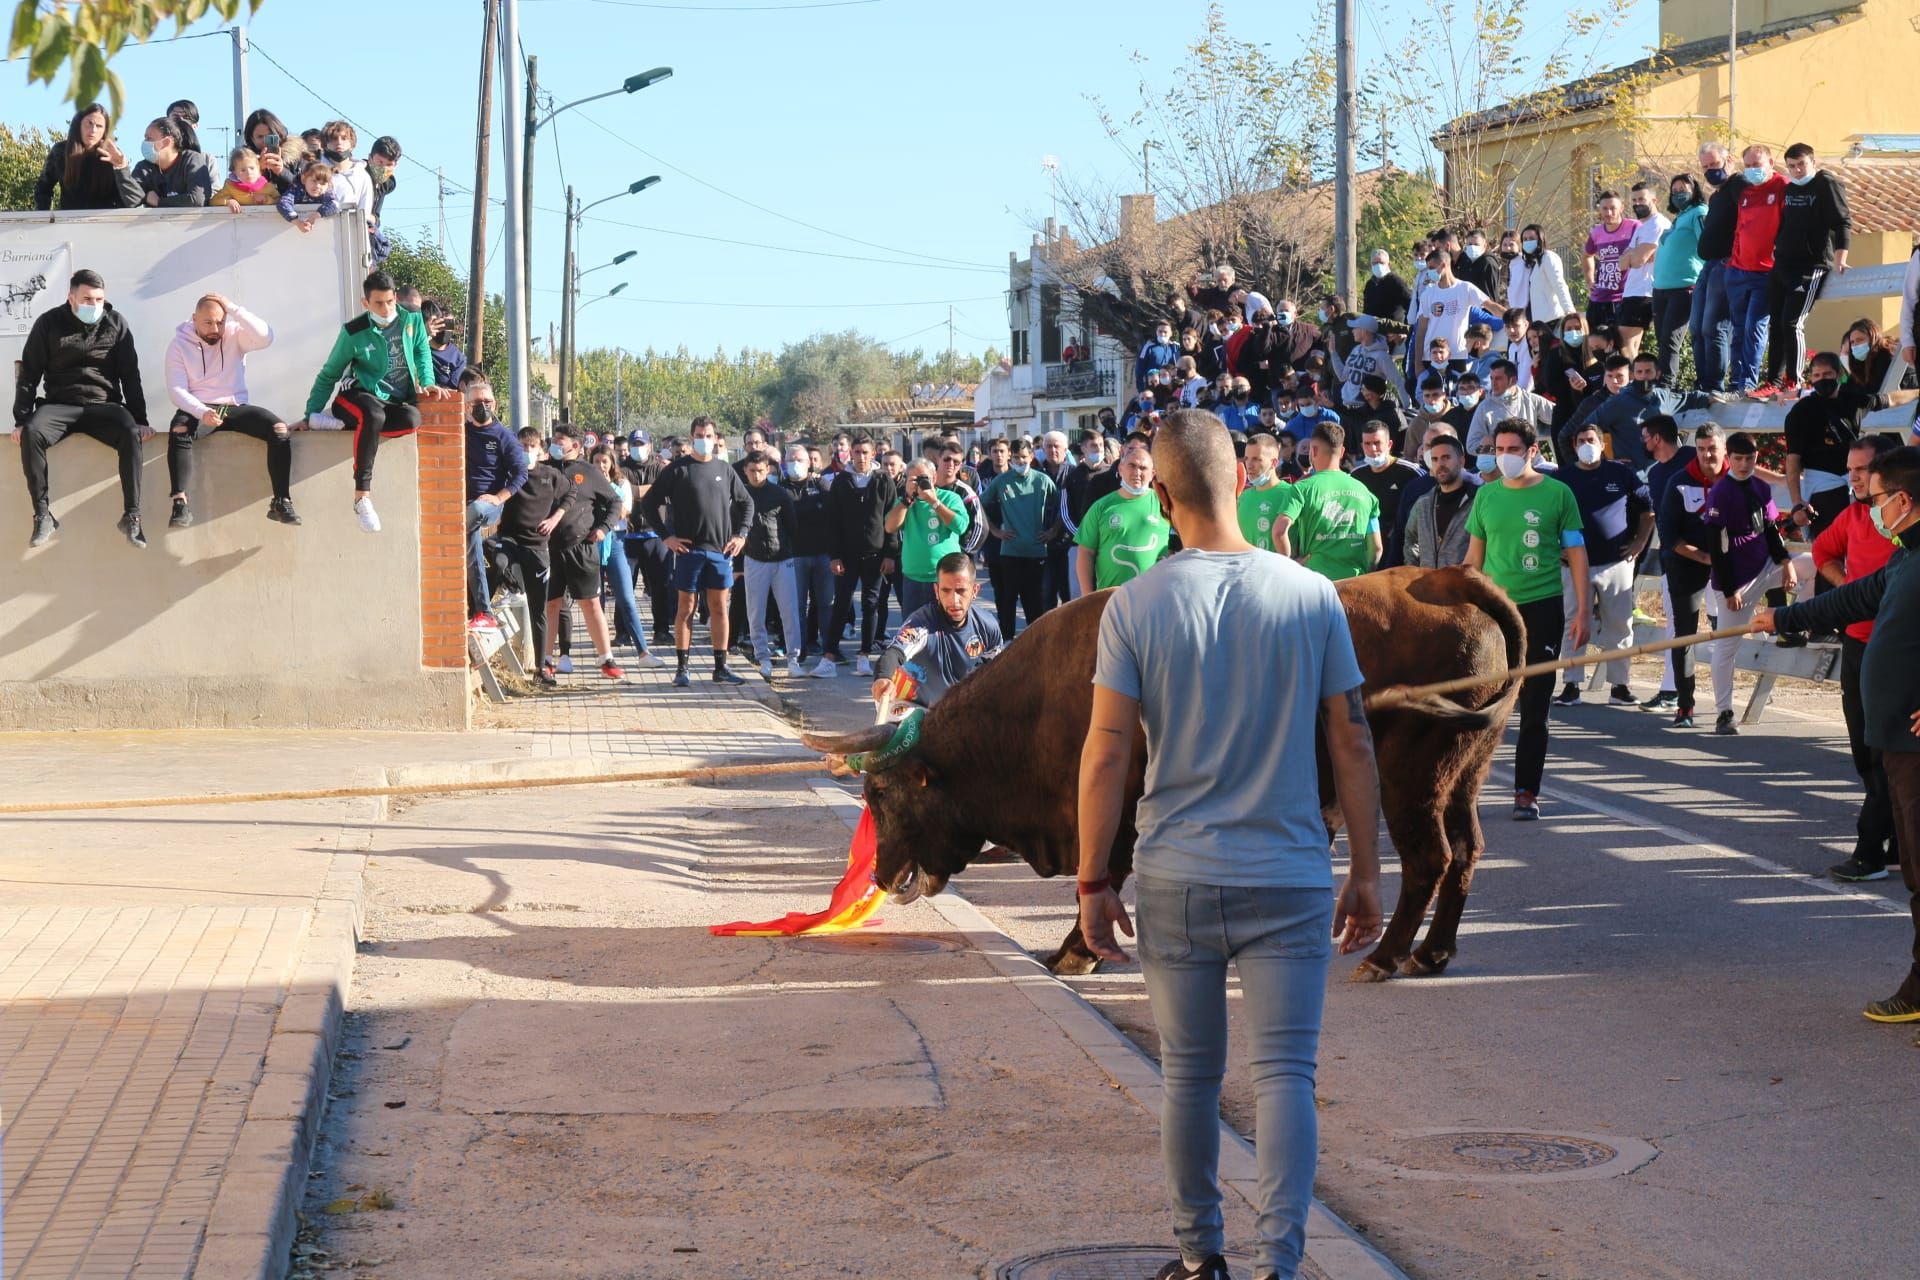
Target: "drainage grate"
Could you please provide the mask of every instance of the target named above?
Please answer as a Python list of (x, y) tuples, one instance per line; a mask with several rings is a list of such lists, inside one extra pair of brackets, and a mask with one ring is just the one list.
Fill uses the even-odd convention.
[(1402, 1176), (1418, 1179), (1447, 1179), (1477, 1181), (1544, 1181), (1602, 1179), (1632, 1173), (1658, 1156), (1657, 1149), (1642, 1140), (1621, 1136), (1500, 1130), (1496, 1131), (1431, 1131), (1397, 1137), (1387, 1166)]
[[(1071, 1247), (1034, 1255), (1004, 1264), (995, 1271), (995, 1280), (1149, 1280), (1177, 1254), (1171, 1242), (1154, 1245), (1103, 1245)], [(1252, 1276), (1253, 1259), (1241, 1254), (1228, 1254), (1227, 1259), (1234, 1280)], [(1304, 1277), (1322, 1275), (1308, 1263), (1299, 1274)]]
[(842, 955), (875, 952), (906, 954), (927, 954), (958, 949), (953, 943), (940, 939), (918, 935), (891, 933), (861, 933), (796, 938), (791, 944), (795, 949), (821, 953)]

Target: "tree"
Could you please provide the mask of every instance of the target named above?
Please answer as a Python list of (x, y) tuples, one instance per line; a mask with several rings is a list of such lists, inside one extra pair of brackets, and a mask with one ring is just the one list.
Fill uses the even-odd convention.
[(9, 59), (26, 58), (29, 83), (51, 84), (64, 66), (68, 79), (64, 100), (80, 104), (96, 101), (104, 87), (110, 97), (112, 117), (119, 120), (123, 113), (123, 84), (107, 65), (129, 40), (145, 43), (165, 21), (174, 21), (176, 37), (211, 11), (232, 22), (244, 7), (249, 15), (257, 11), (264, 0), (57, 0), (46, 8), (37, 0), (18, 0), (8, 46)]
[(65, 136), (64, 130), (45, 130), (29, 127), (17, 129), (0, 122), (0, 210), (25, 211), (33, 209), (33, 191), (51, 146)]
[(905, 385), (892, 353), (878, 341), (851, 330), (836, 334), (817, 334), (798, 343), (788, 344), (779, 354), (776, 373), (764, 387), (775, 422), (781, 425), (820, 430), (844, 422), (854, 399), (903, 393)]
[[(465, 314), (467, 291), (466, 279), (445, 257), (434, 239), (424, 233), (415, 240), (394, 236), (390, 255), (380, 266), (394, 279), (397, 286), (412, 285), (447, 309), (456, 320)], [(480, 367), (496, 385), (505, 385), (509, 370), (506, 359), (505, 318), (504, 300), (498, 295), (489, 295), (484, 314), (485, 332), (484, 336), (485, 358)]]
[(1364, 281), (1371, 255), (1376, 249), (1385, 249), (1405, 266), (1405, 255), (1410, 245), (1427, 234), (1442, 217), (1441, 193), (1427, 177), (1396, 172), (1381, 181), (1359, 213), (1356, 239), (1357, 265), (1356, 279)]

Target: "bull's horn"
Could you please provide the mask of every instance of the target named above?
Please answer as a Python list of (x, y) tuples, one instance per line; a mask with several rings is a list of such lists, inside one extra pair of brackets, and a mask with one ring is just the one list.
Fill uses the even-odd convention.
[(827, 734), (801, 733), (801, 739), (804, 745), (823, 754), (844, 756), (852, 753), (878, 750), (889, 742), (894, 732), (894, 725), (882, 724), (843, 734)]
[(895, 765), (912, 753), (919, 745), (921, 725), (925, 713), (923, 709), (915, 708), (893, 728), (889, 741), (877, 751), (858, 753), (848, 757), (846, 763), (848, 767), (858, 771), (878, 773)]

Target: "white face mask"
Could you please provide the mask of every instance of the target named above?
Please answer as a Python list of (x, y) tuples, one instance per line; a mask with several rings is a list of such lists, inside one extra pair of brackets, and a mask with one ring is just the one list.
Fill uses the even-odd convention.
[(1256, 474), (1250, 470), (1247, 477), (1248, 486), (1263, 488), (1273, 483), (1277, 477), (1271, 469)]
[(1146, 492), (1146, 488), (1136, 488), (1123, 479), (1120, 483), (1120, 489), (1130, 497), (1136, 497), (1140, 496)]
[(1365, 456), (1365, 463), (1376, 471), (1385, 468), (1391, 464), (1394, 458), (1389, 454)]
[(1518, 478), (1526, 469), (1528, 464), (1527, 458), (1523, 455), (1500, 454), (1496, 459), (1498, 467), (1503, 476), (1510, 478)]
[(1374, 278), (1383, 278), (1389, 271), (1389, 264), (1382, 262), (1371, 263), (1370, 270)]
[(1580, 462), (1587, 465), (1593, 465), (1601, 460), (1603, 452), (1602, 446), (1594, 442), (1585, 442), (1576, 445), (1576, 453)]

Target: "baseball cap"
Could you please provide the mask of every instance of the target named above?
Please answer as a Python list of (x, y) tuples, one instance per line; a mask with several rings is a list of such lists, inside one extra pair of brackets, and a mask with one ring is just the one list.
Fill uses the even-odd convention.
[(630, 445), (635, 445), (650, 444), (650, 439), (647, 432), (643, 430), (634, 430), (629, 434), (627, 438)]

